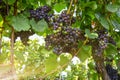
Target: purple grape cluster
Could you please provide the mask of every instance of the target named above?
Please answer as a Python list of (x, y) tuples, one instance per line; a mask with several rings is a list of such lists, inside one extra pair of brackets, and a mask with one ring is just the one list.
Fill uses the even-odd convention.
[(120, 77), (117, 70), (116, 69), (112, 69), (114, 68), (109, 64), (107, 64), (106, 67), (105, 67), (108, 74), (111, 80), (120, 80)]
[(111, 36), (109, 36), (107, 31), (105, 30), (102, 30), (98, 31), (98, 36), (99, 46), (101, 49), (105, 49), (107, 47), (108, 43), (110, 43), (114, 45), (116, 45), (116, 43)]
[(49, 16), (49, 14), (48, 14), (51, 10), (52, 9), (48, 6), (42, 6), (44, 7), (40, 7), (35, 10), (30, 10), (30, 17), (33, 18), (38, 21), (39, 20), (43, 19), (47, 20)]
[(68, 12), (64, 11), (59, 15), (55, 16), (55, 15), (52, 16), (48, 19), (50, 23), (49, 24), (52, 28), (53, 30), (57, 30), (62, 27), (66, 27), (70, 26), (75, 22), (75, 18), (74, 17), (73, 18), (71, 14), (67, 14), (67, 13)]
[(68, 12), (64, 11), (59, 15), (53, 15), (48, 18), (48, 22), (49, 26), (53, 31), (53, 34), (47, 35), (45, 39), (46, 44), (45, 45), (47, 49), (49, 49), (53, 48), (53, 52), (57, 54), (60, 54), (66, 52), (70, 53), (76, 50), (78, 47), (79, 40), (83, 38), (79, 38), (81, 37), (81, 33), (80, 29), (72, 28), (71, 29), (71, 25), (75, 22), (75, 18), (73, 17), (72, 16), (72, 15), (66, 13)]
[(73, 23), (75, 22), (75, 18), (72, 17), (71, 14), (67, 14), (67, 11), (63, 11), (59, 17), (57, 18), (57, 22), (62, 23), (63, 23), (63, 25), (69, 26)]
[(57, 54), (60, 54), (66, 52), (70, 53), (77, 49), (78, 47), (79, 40), (83, 39), (81, 38), (81, 34), (82, 34), (80, 30), (75, 28), (73, 29), (69, 27), (65, 27), (63, 28), (62, 29), (62, 30), (56, 33), (52, 34), (46, 36), (45, 40), (46, 44), (45, 45), (47, 49), (49, 49), (53, 48), (53, 52)]

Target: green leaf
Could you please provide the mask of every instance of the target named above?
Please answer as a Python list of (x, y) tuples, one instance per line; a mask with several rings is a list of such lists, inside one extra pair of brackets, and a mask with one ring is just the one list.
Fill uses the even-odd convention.
[(16, 58), (20, 60), (24, 61), (25, 59), (23, 55), (23, 53), (18, 52), (16, 53), (15, 54)]
[(48, 29), (48, 25), (47, 22), (43, 19), (37, 22), (36, 23), (34, 19), (32, 19), (31, 21), (30, 19), (30, 23), (32, 27), (32, 29), (33, 29), (37, 32), (43, 32), (47, 27)]
[(89, 62), (88, 65), (88, 66), (91, 70), (94, 69), (95, 65), (93, 62)]
[(53, 54), (52, 54), (47, 58), (49, 59), (46, 59), (45, 63), (46, 73), (48, 73), (58, 68), (59, 64), (58, 66), (57, 57), (57, 55)]
[(16, 0), (3, 0), (4, 2), (10, 5), (14, 4)]
[(59, 57), (60, 59), (59, 64), (62, 66), (70, 61), (71, 60), (67, 57), (69, 56), (64, 55), (67, 53), (63, 54), (63, 52)]
[(66, 7), (66, 4), (64, 3), (57, 3), (54, 5), (54, 9), (58, 12), (59, 12)]
[(81, 61), (85, 61), (86, 59), (90, 57), (92, 51), (92, 47), (87, 45), (83, 46), (82, 46), (80, 51), (78, 55), (78, 57)]
[(89, 29), (85, 29), (85, 33), (87, 34), (84, 35), (91, 39), (94, 39), (98, 37), (98, 34), (96, 33), (90, 33), (90, 30)]
[(87, 2), (86, 5), (86, 7), (89, 7), (93, 9), (93, 10), (97, 9), (97, 5), (95, 1), (90, 1), (92, 2)]
[(101, 17), (100, 20), (99, 20), (103, 27), (109, 30), (109, 24), (107, 20), (103, 17)]
[(90, 30), (89, 29), (85, 29), (85, 34), (86, 32), (87, 36), (90, 34)]
[(4, 62), (8, 56), (8, 54), (6, 53), (1, 53), (0, 56), (0, 64)]
[(95, 14), (96, 17), (103, 27), (109, 30), (109, 24), (107, 20), (104, 16), (102, 16), (99, 14)]
[(51, 0), (46, 0), (46, 3), (49, 5), (51, 5)]
[(118, 9), (116, 13), (117, 16), (120, 17), (120, 9)]
[(119, 72), (120, 70), (120, 58), (117, 62), (116, 60), (116, 64), (117, 66)]
[(118, 11), (119, 7), (117, 4), (108, 4), (106, 7), (106, 9), (110, 12), (114, 12)]
[(118, 22), (116, 17), (111, 17), (111, 19), (110, 19), (112, 24), (114, 28), (120, 30), (120, 25), (119, 20)]
[(108, 44), (108, 47), (105, 49), (106, 55), (114, 55), (118, 52), (115, 46), (111, 44)]
[(11, 20), (11, 23), (15, 30), (18, 31), (23, 31), (21, 30), (25, 31), (29, 30), (30, 26), (29, 21), (26, 17), (22, 15), (17, 15), (19, 16), (13, 16)]
[(3, 19), (1, 15), (0, 16), (0, 27), (3, 27)]

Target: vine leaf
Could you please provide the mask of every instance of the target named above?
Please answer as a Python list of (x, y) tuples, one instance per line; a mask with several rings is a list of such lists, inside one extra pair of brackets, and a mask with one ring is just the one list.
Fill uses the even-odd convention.
[(47, 27), (48, 29), (48, 25), (47, 22), (43, 19), (37, 22), (33, 19), (29, 21), (31, 22), (30, 23), (32, 27), (32, 29), (36, 31), (37, 32), (43, 32)]
[(120, 23), (117, 19), (117, 17), (111, 17), (111, 22), (114, 28), (120, 30)]
[(110, 44), (108, 44), (108, 46), (105, 50), (105, 52), (107, 56), (112, 55), (114, 54), (114, 56), (117, 52), (118, 54), (116, 47), (114, 45)]
[(56, 3), (54, 7), (54, 9), (58, 12), (59, 12), (66, 7), (66, 4), (64, 3)]
[(46, 3), (49, 5), (51, 5), (51, 0), (46, 0)]
[(86, 7), (89, 7), (94, 10), (97, 9), (97, 3), (94, 1), (90, 1), (92, 2), (88, 2), (83, 5), (84, 9)]
[(95, 14), (96, 17), (101, 24), (105, 29), (109, 30), (109, 24), (107, 20), (104, 16), (102, 16), (99, 14)]
[(25, 59), (23, 55), (24, 54), (22, 54), (18, 52), (15, 53), (16, 58), (22, 61), (26, 60)]
[(2, 27), (3, 23), (3, 19), (1, 15), (0, 16), (0, 27)]
[(89, 56), (90, 58), (90, 56), (92, 52), (92, 47), (87, 45), (83, 45), (85, 46), (82, 46), (80, 51), (78, 55), (78, 57), (81, 61), (85, 61)]
[(106, 9), (110, 12), (117, 12), (120, 6), (119, 6), (115, 4), (108, 4), (106, 7)]
[(4, 2), (9, 4), (10, 5), (14, 4), (16, 0), (4, 0)]
[(49, 59), (46, 59), (45, 63), (46, 73), (48, 73), (56, 69), (57, 69), (58, 65), (59, 67), (57, 60), (57, 55), (53, 54), (52, 54), (47, 58)]
[(29, 21), (25, 16), (21, 14), (22, 15), (14, 16), (13, 16), (11, 20), (11, 24), (14, 28), (16, 31), (23, 31), (21, 30), (25, 31), (29, 30), (30, 26)]
[[(60, 61), (57, 62), (61, 65), (61, 66), (69, 62), (70, 61), (70, 57), (69, 59), (70, 56), (67, 56), (65, 52), (65, 54), (63, 53), (59, 56), (60, 60)], [(72, 58), (73, 57), (71, 57), (71, 58)]]
[(85, 29), (85, 33), (87, 34), (84, 35), (91, 39), (94, 39), (98, 37), (98, 34), (96, 33), (91, 33), (89, 29)]

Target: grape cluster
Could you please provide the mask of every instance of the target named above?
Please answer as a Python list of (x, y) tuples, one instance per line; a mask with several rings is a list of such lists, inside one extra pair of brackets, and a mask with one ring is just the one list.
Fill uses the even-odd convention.
[(114, 68), (109, 64), (106, 65), (106, 70), (111, 80), (120, 80), (120, 77), (117, 70), (116, 69), (112, 69)]
[(71, 14), (67, 14), (67, 11), (63, 11), (59, 17), (58, 16), (57, 22), (62, 23), (64, 24), (62, 25), (70, 26), (71, 24), (75, 22), (75, 18), (72, 17)]
[(116, 45), (116, 44), (112, 37), (107, 34), (109, 33), (105, 30), (102, 30), (98, 31), (98, 36), (99, 46), (101, 49), (105, 49), (107, 47), (108, 43), (110, 43), (114, 45)]
[(75, 18), (73, 17), (72, 16), (72, 15), (66, 13), (68, 12), (64, 11), (59, 15), (58, 15), (54, 16), (56, 15), (49, 16), (48, 21), (49, 27), (53, 30), (53, 34), (50, 34), (46, 36), (45, 40), (46, 44), (45, 45), (47, 49), (49, 49), (53, 48), (53, 52), (57, 54), (60, 54), (66, 52), (70, 53), (75, 51), (78, 47), (79, 40), (82, 39), (81, 36), (82, 33), (81, 33), (80, 29), (75, 28), (71, 28), (71, 25), (75, 22)]
[(78, 47), (79, 40), (83, 39), (81, 38), (81, 34), (82, 34), (80, 30), (75, 28), (73, 29), (69, 27), (63, 27), (62, 30), (53, 34), (47, 35), (45, 39), (46, 44), (45, 45), (47, 49), (53, 48), (53, 52), (57, 54), (60, 54), (64, 52), (69, 52), (70, 53), (77, 49)]
[(54, 16), (56, 15), (51, 15), (53, 16), (48, 19), (49, 21), (49, 25), (53, 27), (52, 28), (53, 30), (57, 30), (61, 28), (62, 27), (66, 27), (70, 26), (75, 22), (75, 18), (74, 17), (73, 18), (71, 14), (67, 14), (66, 10), (65, 12), (64, 10), (60, 15)]
[(30, 10), (30, 17), (36, 19), (34, 20), (38, 21), (42, 19), (48, 20), (49, 16), (49, 14), (48, 14), (51, 10), (52, 9), (48, 6), (42, 6), (44, 7), (40, 7), (35, 10)]

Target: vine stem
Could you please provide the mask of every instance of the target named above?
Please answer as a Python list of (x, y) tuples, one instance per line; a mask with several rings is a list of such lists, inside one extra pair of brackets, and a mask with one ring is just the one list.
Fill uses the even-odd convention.
[(78, 56), (77, 55), (80, 51), (82, 47), (83, 46), (87, 43), (88, 39), (88, 37), (86, 37), (86, 39), (83, 43), (81, 47), (79, 49), (74, 55), (74, 56)]
[(14, 64), (14, 28), (12, 26), (12, 30), (11, 39), (11, 52), (10, 61), (13, 66)]
[(68, 15), (70, 12), (71, 7), (73, 2), (73, 0), (71, 0), (69, 8), (67, 12)]
[[(12, 28), (11, 39), (11, 51), (10, 49), (11, 53), (10, 58), (11, 67), (11, 71), (13, 75), (13, 80), (16, 80), (17, 76), (16, 78), (16, 73), (14, 63), (14, 33), (15, 31), (13, 26), (10, 28)], [(17, 0), (16, 0), (14, 4), (14, 11), (13, 15), (16, 16), (17, 14)]]

